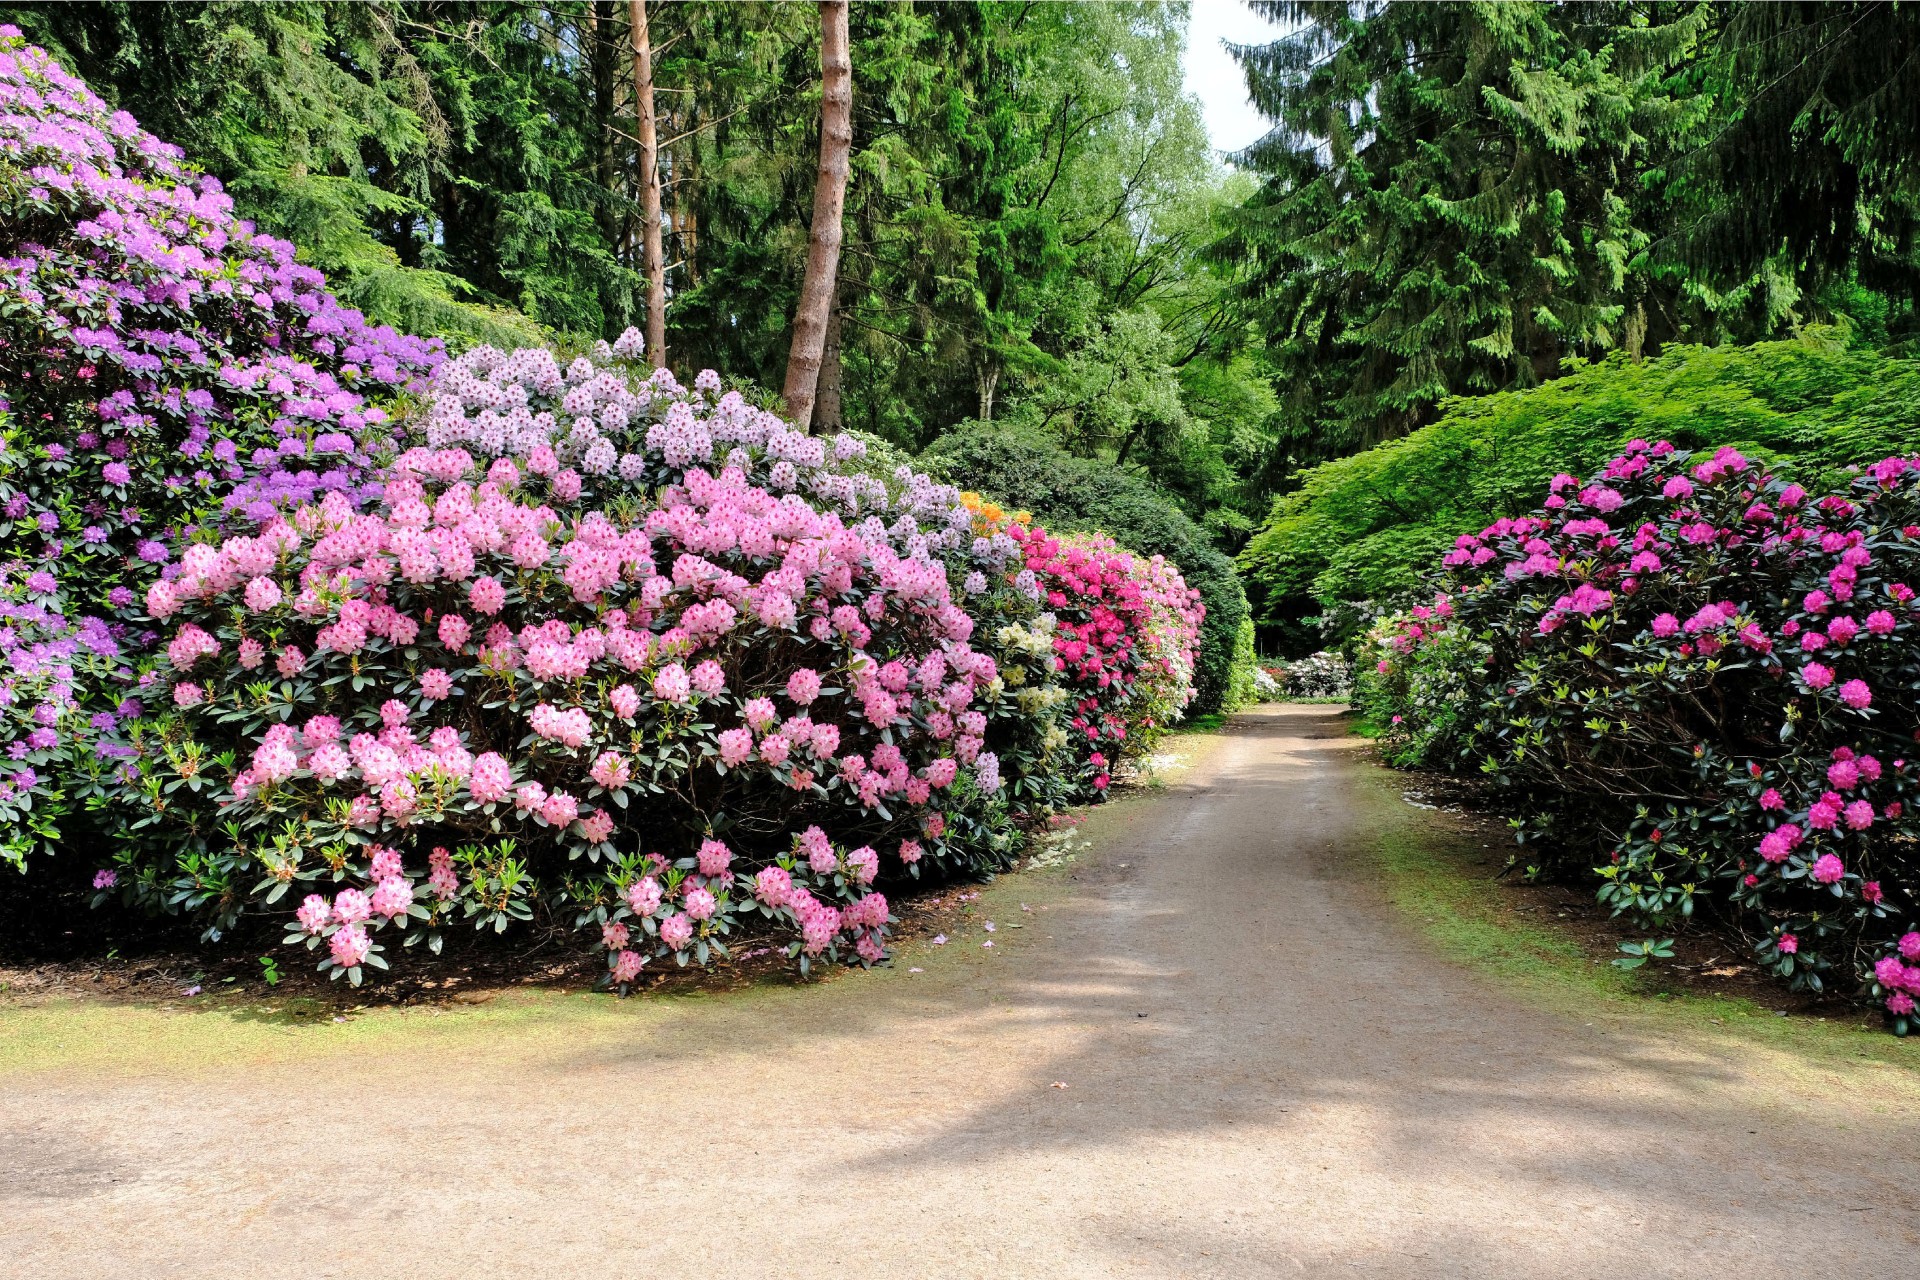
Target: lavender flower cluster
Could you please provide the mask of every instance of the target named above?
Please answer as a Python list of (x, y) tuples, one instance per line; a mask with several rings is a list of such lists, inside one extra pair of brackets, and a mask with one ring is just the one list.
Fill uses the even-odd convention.
[(361, 437), (389, 415), (384, 402), (421, 385), (441, 359), (441, 344), (373, 326), (326, 291), (323, 275), (296, 262), (294, 248), (238, 219), (217, 181), (184, 165), (180, 152), (113, 110), (11, 26), (0, 26), (0, 291), (10, 302), (0, 333), (0, 380), (8, 416), (0, 462), (0, 555), (46, 566), (54, 587), (27, 594), (89, 612), (130, 614), (137, 582), (171, 559), (200, 526), (237, 514), (257, 521), (272, 510), (339, 489), (363, 497), (370, 462)]

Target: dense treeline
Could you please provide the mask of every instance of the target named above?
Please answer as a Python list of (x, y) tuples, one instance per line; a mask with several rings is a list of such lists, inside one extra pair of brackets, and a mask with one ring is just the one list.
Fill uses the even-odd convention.
[[(1512, 406), (1450, 399), (1540, 387), (1605, 356), (1636, 362), (1677, 344), (1738, 345), (1785, 337), (1811, 324), (1837, 325), (1857, 347), (1902, 348), (1911, 336), (1920, 275), (1914, 240), (1920, 15), (1887, 3), (1748, 5), (1659, 4), (1367, 5), (1259, 2), (1254, 6), (1291, 30), (1283, 40), (1239, 51), (1258, 103), (1278, 125), (1242, 159), (1264, 179), (1214, 251), (1233, 266), (1238, 315), (1264, 336), (1261, 358), (1282, 398), (1267, 464), (1288, 494), (1244, 557), (1269, 644), (1312, 646), (1311, 620), (1342, 600), (1392, 598), (1414, 582), (1408, 569), (1442, 532), (1494, 517), (1573, 456), (1547, 464), (1526, 421), (1559, 422), (1579, 438), (1579, 458), (1627, 439), (1591, 411), (1588, 394), (1703, 443), (1737, 443), (1741, 426), (1717, 419), (1688, 378), (1618, 366)], [(1309, 472), (1302, 469), (1407, 435), (1445, 413), (1447, 426), (1422, 445)], [(1808, 363), (1792, 346), (1769, 346), (1736, 363), (1746, 371), (1778, 361), (1781, 381)], [(1468, 476), (1453, 460), (1471, 457), (1493, 469)], [(1704, 369), (1712, 360), (1690, 355), (1674, 369)]]
[[(1417, 431), (1452, 397), (1527, 390), (1610, 354), (1637, 361), (1677, 344), (1744, 345), (1837, 323), (1856, 345), (1897, 349), (1913, 330), (1916, 264), (1916, 10), (1878, 1), (1740, 6), (1604, 1), (1486, 5), (1255, 2), (1287, 35), (1236, 51), (1272, 132), (1226, 167), (1215, 158), (1181, 80), (1182, 4), (889, 3), (851, 7), (852, 136), (839, 265), (818, 379), (814, 430), (856, 426), (917, 453), (954, 429), (1007, 428), (1136, 477), (1233, 555), (1318, 464)], [(648, 15), (669, 364), (683, 372), (710, 366), (770, 392), (783, 387), (813, 215), (821, 114), (821, 29), (814, 5), (699, 0), (583, 0), (537, 5), (482, 0), (380, 0), (367, 4), (0, 5), (92, 85), (222, 179), (245, 215), (287, 238), (374, 318), (464, 343), (609, 337), (646, 319), (644, 181), (633, 19)], [(1255, 608), (1275, 644), (1318, 607), (1304, 596), (1265, 589)], [(1283, 514), (1260, 544), (1270, 562)]]

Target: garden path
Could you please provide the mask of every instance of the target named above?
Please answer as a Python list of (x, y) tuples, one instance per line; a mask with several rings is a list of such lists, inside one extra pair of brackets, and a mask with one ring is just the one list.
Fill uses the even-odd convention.
[(910, 947), (894, 970), (726, 997), (627, 1001), (559, 994), (341, 1027), (254, 1028), (212, 1013), (130, 1023), (104, 1059), (83, 1053), (0, 1076), (0, 1274), (30, 1278), (511, 1276), (944, 1277), (1375, 1275), (1528, 1277), (1908, 1274), (1920, 1217), (1912, 1088), (1871, 1101), (1840, 1068), (1805, 1068), (1640, 1022), (1552, 1011), (1432, 957), (1430, 943), (1379, 900), (1368, 850), (1383, 831), (1426, 820), (1365, 764), (1331, 708), (1293, 705), (1239, 717), (1164, 789), (1107, 806), (1088, 827), (1097, 848), (1067, 869), (1002, 877), (974, 906), (1000, 927)]

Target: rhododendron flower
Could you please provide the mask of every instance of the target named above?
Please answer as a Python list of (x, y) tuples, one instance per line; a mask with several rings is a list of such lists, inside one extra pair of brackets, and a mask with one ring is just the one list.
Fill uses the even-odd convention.
[(1785, 808), (1785, 802), (1779, 791), (1773, 788), (1767, 788), (1758, 799), (1759, 806), (1764, 810), (1780, 810)]
[(1811, 689), (1822, 690), (1831, 685), (1835, 676), (1831, 669), (1817, 662), (1810, 662), (1801, 669), (1801, 678)]
[(877, 854), (871, 847), (863, 846), (847, 853), (847, 865), (855, 881), (861, 884), (870, 883), (879, 872), (879, 859)]
[(342, 924), (350, 925), (359, 923), (368, 919), (372, 913), (371, 903), (367, 895), (358, 889), (348, 888), (340, 891), (336, 896), (332, 905), (333, 917)]
[(700, 874), (709, 878), (722, 876), (726, 874), (733, 858), (733, 852), (724, 843), (710, 839), (702, 842), (697, 855), (697, 865)]
[(805, 706), (812, 703), (819, 695), (822, 686), (822, 682), (817, 672), (808, 668), (802, 668), (795, 671), (789, 676), (787, 686), (787, 695), (794, 703)]
[(468, 782), (468, 789), (474, 800), (483, 804), (495, 803), (504, 800), (511, 792), (512, 784), (510, 767), (504, 757), (495, 752), (487, 752), (475, 758)]
[(575, 798), (563, 791), (556, 790), (546, 797), (539, 806), (542, 818), (551, 825), (558, 827), (564, 827), (573, 822), (578, 815), (578, 805)]
[(253, 578), (247, 585), (244, 594), (244, 599), (248, 608), (254, 612), (266, 612), (276, 607), (283, 598), (281, 588), (272, 579), (262, 576)]
[(1652, 633), (1657, 637), (1664, 638), (1672, 637), (1680, 632), (1681, 626), (1679, 619), (1673, 613), (1661, 613), (1654, 618), (1651, 624)]
[(617, 951), (626, 947), (630, 940), (630, 932), (626, 924), (616, 921), (610, 921), (602, 924), (601, 935), (603, 945), (610, 951)]
[(505, 589), (497, 580), (490, 576), (481, 576), (471, 583), (468, 590), (469, 603), (479, 613), (489, 615), (498, 613), (505, 604)]
[(449, 673), (442, 669), (434, 668), (421, 673), (420, 687), (423, 697), (432, 700), (443, 700), (451, 695), (453, 687), (452, 678)]
[(173, 687), (172, 695), (175, 705), (182, 708), (189, 708), (200, 704), (204, 699), (204, 691), (197, 685), (187, 682), (182, 682)]
[(663, 899), (663, 890), (658, 881), (648, 875), (636, 879), (627, 886), (624, 896), (630, 908), (637, 916), (644, 918), (652, 916), (659, 908)]
[(305, 898), (296, 913), (296, 918), (302, 929), (311, 934), (320, 934), (332, 921), (332, 906), (326, 898), (319, 894), (309, 894)]
[(686, 913), (674, 913), (661, 922), (659, 928), (659, 935), (663, 943), (671, 949), (677, 951), (684, 950), (691, 943), (694, 933), (694, 923)]
[(1848, 827), (1854, 830), (1866, 830), (1873, 825), (1875, 818), (1875, 811), (1872, 804), (1865, 800), (1856, 800), (1845, 807), (1845, 816)]
[(764, 733), (773, 725), (777, 718), (777, 712), (771, 700), (763, 697), (749, 699), (743, 709), (744, 719), (755, 733)]
[(1870, 688), (1862, 679), (1851, 679), (1841, 686), (1838, 692), (1843, 703), (1852, 709), (1863, 710), (1870, 706), (1873, 700)]
[(811, 869), (817, 874), (824, 875), (832, 873), (838, 865), (838, 860), (830, 841), (823, 830), (817, 826), (810, 826), (801, 833), (798, 842), (799, 851), (807, 857)]
[(395, 918), (406, 915), (413, 902), (412, 884), (396, 874), (379, 881), (370, 900), (372, 914)]
[(770, 866), (757, 873), (754, 883), (755, 897), (768, 906), (776, 908), (786, 905), (791, 898), (793, 887), (790, 875), (785, 869), (778, 866)]
[(724, 669), (716, 661), (706, 660), (697, 665), (691, 674), (691, 683), (694, 689), (705, 695), (717, 695), (726, 689), (726, 679)]
[(624, 985), (632, 982), (640, 975), (646, 959), (633, 950), (622, 949), (614, 952), (611, 958), (611, 978), (614, 983)]
[(363, 926), (357, 923), (349, 923), (336, 930), (329, 939), (330, 954), (334, 963), (343, 969), (351, 969), (362, 964), (371, 950), (370, 940)]
[(691, 697), (691, 686), (688, 674), (683, 666), (677, 662), (668, 664), (657, 672), (652, 681), (652, 691), (656, 699), (673, 704), (685, 703)]
[(717, 901), (712, 893), (704, 888), (696, 887), (687, 891), (684, 901), (685, 914), (693, 920), (700, 921), (711, 919), (717, 909)]
[(1785, 933), (1778, 940), (1778, 948), (1781, 953), (1791, 955), (1797, 953), (1799, 946), (1797, 936), (1791, 933)]
[(609, 751), (599, 754), (590, 770), (590, 775), (596, 784), (607, 790), (614, 790), (626, 785), (631, 775), (629, 760), (618, 752)]
[(610, 707), (619, 718), (630, 720), (637, 715), (640, 705), (640, 699), (637, 692), (632, 686), (623, 684), (613, 689), (609, 696)]

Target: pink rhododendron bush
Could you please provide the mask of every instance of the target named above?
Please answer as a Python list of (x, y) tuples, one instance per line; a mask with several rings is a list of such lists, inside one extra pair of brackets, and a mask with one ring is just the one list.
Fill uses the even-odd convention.
[(797, 958), (881, 958), (890, 909), (876, 882), (933, 864), (992, 865), (1011, 851), (1011, 795), (1029, 809), (1098, 794), (1107, 784), (1105, 747), (1175, 711), (1189, 693), (1198, 611), (1177, 573), (1104, 544), (1064, 552), (1042, 532), (981, 527), (955, 492), (905, 468), (875, 476), (856, 437), (805, 437), (703, 374), (693, 390), (626, 365), (635, 336), (563, 368), (548, 350), (476, 351), (447, 364), (371, 505), (340, 491), (271, 514), (251, 532), (196, 542), (144, 598), (167, 638), (152, 713), (132, 730), (139, 757), (129, 843), (103, 891), (200, 908), (225, 929), (251, 908), (297, 908), (292, 932), (349, 977), (459, 920), (497, 928), (561, 904), (606, 945), (611, 983), (627, 984), (655, 957), (706, 963), (746, 925), (781, 929)]
[(1529, 859), (1589, 857), (1599, 834), (1601, 900), (1651, 930), (1707, 910), (1747, 935), (1763, 965), (1798, 988), (1857, 990), (1882, 1004), (1904, 1034), (1920, 994), (1920, 865), (1914, 804), (1920, 752), (1920, 608), (1920, 469), (1894, 458), (1863, 469), (1845, 492), (1814, 494), (1729, 449), (1706, 458), (1638, 442), (1589, 482), (1558, 476), (1542, 510), (1463, 538), (1447, 556), (1435, 602), (1381, 625), (1360, 695), (1389, 727), (1388, 746), (1404, 760), (1480, 774), (1527, 811), (1521, 833), (1542, 851)]
[(606, 950), (608, 983), (624, 988), (651, 962), (707, 963), (748, 930), (777, 936), (803, 967), (825, 957), (870, 963), (884, 955), (889, 886), (931, 867), (973, 871), (1006, 863), (1025, 817), (1102, 794), (1115, 757), (1173, 718), (1190, 696), (1198, 607), (1171, 567), (1098, 542), (1070, 548), (980, 508), (906, 466), (883, 466), (858, 437), (808, 438), (702, 373), (691, 389), (635, 366), (637, 333), (576, 358), (483, 348), (446, 361), (438, 345), (367, 326), (281, 243), (236, 220), (219, 186), (0, 26), (0, 752), (0, 858), (86, 848), (96, 901), (191, 917), (215, 938), (255, 918), (274, 918), (331, 973), (357, 981), (412, 943), (438, 950), (450, 926), (502, 930), (524, 920), (580, 929)]

